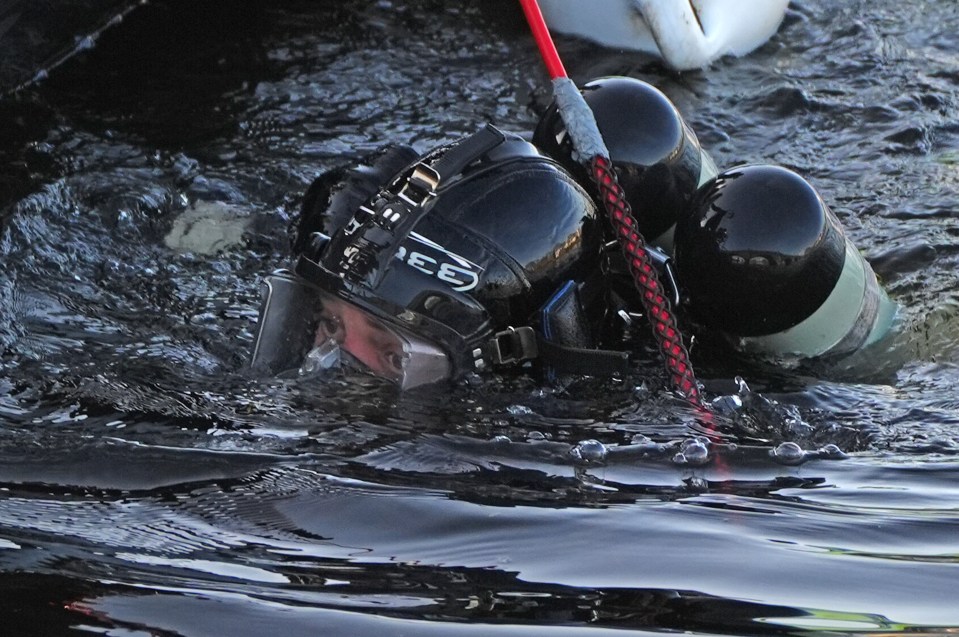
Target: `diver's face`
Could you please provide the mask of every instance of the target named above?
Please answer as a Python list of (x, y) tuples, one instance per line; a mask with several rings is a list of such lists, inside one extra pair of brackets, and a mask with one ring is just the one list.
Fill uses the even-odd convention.
[(257, 334), (251, 365), (255, 369), (275, 374), (296, 372), (301, 377), (314, 377), (333, 369), (347, 368), (356, 371), (364, 370), (381, 378), (394, 382), (403, 390), (449, 379), (454, 371), (450, 359), (440, 345), (384, 318), (378, 318), (376, 311), (367, 309), (325, 291), (290, 272), (283, 270), (268, 276), (264, 281), (264, 297), (257, 328)]
[(403, 344), (397, 336), (355, 307), (345, 302), (327, 295), (323, 295), (323, 306), (314, 342), (315, 347), (331, 339), (376, 374), (391, 380), (399, 380), (403, 376), (404, 353)]

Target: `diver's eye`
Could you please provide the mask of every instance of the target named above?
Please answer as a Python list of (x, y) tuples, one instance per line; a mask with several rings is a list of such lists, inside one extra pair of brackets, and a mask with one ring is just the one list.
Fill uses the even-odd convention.
[(403, 352), (387, 352), (384, 357), (391, 371), (399, 376), (403, 372), (405, 365), (406, 358)]
[(342, 322), (338, 316), (327, 314), (322, 314), (319, 319), (318, 332), (318, 336), (321, 335), (326, 339), (332, 339), (340, 343), (344, 340), (345, 332)]

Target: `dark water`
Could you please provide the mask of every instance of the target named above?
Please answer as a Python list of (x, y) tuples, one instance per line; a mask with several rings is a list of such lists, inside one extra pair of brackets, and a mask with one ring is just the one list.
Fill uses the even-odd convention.
[[(469, 132), (486, 120), (512, 131), (530, 131), (549, 88), (517, 7), (511, 1), (156, 1), (138, 9), (41, 83), (0, 101), (0, 530), (0, 609), (5, 635), (500, 635), (659, 634), (940, 633), (959, 630), (959, 222), (959, 5), (953, 0), (796, 0), (776, 38), (748, 58), (722, 60), (707, 71), (672, 75), (647, 57), (615, 53), (565, 38), (558, 41), (574, 80), (625, 73), (653, 82), (674, 99), (720, 166), (769, 160), (792, 167), (813, 179), (903, 308), (899, 333), (891, 342), (836, 366), (801, 370), (761, 369), (694, 347), (693, 357), (709, 398), (736, 393), (737, 374), (752, 388), (739, 415), (718, 418), (725, 442), (712, 445), (705, 465), (676, 458), (701, 430), (694, 413), (666, 391), (659, 364), (652, 356), (626, 381), (579, 381), (561, 389), (539, 387), (532, 379), (498, 378), (407, 395), (371, 382), (312, 384), (251, 379), (243, 370), (258, 302), (257, 277), (284, 262), (287, 228), (306, 186), (319, 172), (394, 140), (424, 149)], [(203, 222), (221, 235), (218, 253), (182, 236), (185, 221)]]

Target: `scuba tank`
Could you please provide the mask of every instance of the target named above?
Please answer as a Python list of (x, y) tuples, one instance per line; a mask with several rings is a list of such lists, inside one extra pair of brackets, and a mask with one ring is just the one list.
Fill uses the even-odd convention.
[(846, 355), (877, 341), (889, 331), (896, 309), (879, 284), (872, 269), (844, 233), (839, 221), (812, 185), (796, 173), (778, 166), (748, 165), (725, 170), (699, 189), (676, 227), (674, 260), (677, 278), (683, 290), (687, 310), (698, 324), (725, 337), (739, 351), (769, 356), (803, 358)]
[[(681, 304), (690, 318), (700, 326), (725, 338), (738, 351), (776, 357), (811, 357), (846, 354), (873, 343), (889, 331), (896, 309), (880, 286), (872, 270), (846, 236), (838, 220), (812, 186), (795, 172), (772, 166), (743, 166), (720, 173), (674, 104), (661, 91), (635, 78), (607, 77), (588, 82), (581, 90), (603, 137), (619, 181), (636, 216), (637, 225), (664, 271), (663, 280), (674, 289), (674, 304)], [(532, 141), (565, 166), (581, 183), (590, 184), (584, 170), (573, 158), (572, 145), (555, 102), (542, 114)], [(608, 269), (614, 280), (624, 270), (617, 250), (610, 250)], [(640, 305), (627, 285), (613, 283), (629, 308)]]
[[(607, 148), (617, 177), (636, 216), (639, 230), (650, 245), (670, 251), (675, 222), (698, 187), (716, 175), (717, 169), (714, 162), (702, 148), (695, 134), (674, 105), (663, 93), (646, 82), (626, 77), (606, 77), (587, 82), (580, 91), (594, 116)], [(572, 156), (572, 143), (555, 101), (546, 110), (535, 129), (533, 141), (536, 146), (558, 161), (584, 184), (589, 184), (590, 180), (584, 169)]]

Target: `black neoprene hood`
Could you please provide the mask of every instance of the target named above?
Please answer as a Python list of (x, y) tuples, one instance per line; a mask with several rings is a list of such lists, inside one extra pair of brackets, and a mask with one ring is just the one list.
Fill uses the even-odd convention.
[[(344, 222), (370, 196), (369, 183), (389, 181), (398, 161), (383, 154), (361, 167), (352, 169), (351, 178), (367, 187), (327, 186), (327, 190), (310, 194), (295, 244), (302, 249), (296, 274), (368, 311), (377, 318), (423, 335), (439, 343), (446, 350), (458, 372), (469, 371), (475, 364), (474, 353), (497, 331), (529, 323), (534, 312), (567, 280), (578, 278), (596, 267), (601, 241), (595, 207), (590, 197), (561, 166), (518, 137), (510, 136), (456, 175), (444, 177), (413, 229), (395, 248), (385, 268), (359, 280), (337, 275), (330, 266), (339, 256), (328, 252)], [(306, 232), (333, 235), (333, 240), (314, 249), (303, 239)], [(401, 176), (411, 168), (405, 165), (398, 172)]]

